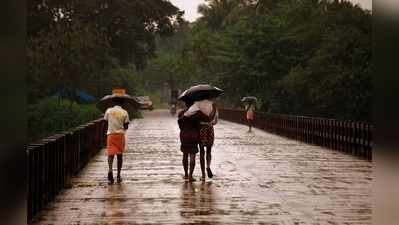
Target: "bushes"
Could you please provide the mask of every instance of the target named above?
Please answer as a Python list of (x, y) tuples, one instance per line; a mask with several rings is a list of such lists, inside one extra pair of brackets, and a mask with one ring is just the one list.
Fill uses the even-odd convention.
[(101, 112), (96, 109), (94, 105), (80, 105), (71, 101), (54, 97), (49, 97), (42, 100), (37, 104), (28, 106), (28, 140), (33, 141), (50, 135), (58, 132), (65, 131), (82, 124), (101, 117)]
[[(30, 105), (28, 107), (28, 141), (31, 142), (51, 135), (56, 133), (63, 132), (83, 124), (102, 117), (103, 113), (96, 108), (94, 104), (82, 104), (82, 105), (72, 101), (55, 97), (49, 97), (41, 100), (38, 104)], [(130, 119), (143, 117), (140, 111), (128, 114)]]

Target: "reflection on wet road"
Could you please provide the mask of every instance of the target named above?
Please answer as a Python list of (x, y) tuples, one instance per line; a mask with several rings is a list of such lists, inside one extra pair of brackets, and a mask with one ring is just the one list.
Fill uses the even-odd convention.
[(246, 133), (247, 127), (222, 120), (215, 128), (215, 145), (213, 151), (213, 169), (215, 177), (204, 182), (200, 181), (200, 168), (198, 159), (195, 174), (197, 181), (193, 183), (184, 182), (182, 178), (181, 155), (179, 149), (177, 120), (165, 111), (145, 112), (145, 118), (134, 121), (127, 134), (128, 149), (125, 155), (122, 175), (124, 179), (122, 184), (108, 185), (106, 180), (107, 164), (104, 151), (94, 158), (78, 177), (74, 178), (72, 188), (66, 190), (36, 218), (35, 224), (108, 224), (120, 225), (125, 224), (235, 224), (239, 225), (250, 224), (287, 224), (291, 225), (300, 224), (353, 224), (364, 225), (371, 224), (371, 176), (372, 166), (370, 162), (337, 152), (301, 143), (274, 135), (255, 129), (253, 133)]

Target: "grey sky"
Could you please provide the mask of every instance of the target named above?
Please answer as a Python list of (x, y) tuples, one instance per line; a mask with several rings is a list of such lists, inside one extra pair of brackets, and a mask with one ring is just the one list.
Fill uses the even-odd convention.
[[(180, 9), (185, 11), (185, 16), (183, 17), (189, 21), (194, 21), (200, 16), (197, 12), (197, 8), (199, 4), (205, 3), (205, 1), (203, 0), (170, 0), (173, 4), (180, 8)], [(350, 0), (356, 4), (360, 4), (363, 8), (370, 9), (372, 8), (372, 0)]]
[(359, 5), (366, 9), (372, 9), (372, 0), (349, 0), (356, 4), (361, 4)]
[(205, 3), (205, 1), (203, 0), (170, 0), (173, 4), (182, 10), (186, 11), (185, 12), (184, 18), (189, 21), (192, 22), (196, 20), (200, 15), (197, 12), (197, 8), (199, 4)]

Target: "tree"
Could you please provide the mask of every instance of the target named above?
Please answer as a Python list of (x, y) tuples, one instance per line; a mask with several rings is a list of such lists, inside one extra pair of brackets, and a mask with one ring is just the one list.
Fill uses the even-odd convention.
[(27, 52), (28, 54), (28, 79), (30, 87), (30, 100), (33, 101), (38, 98), (53, 94), (57, 90), (83, 88), (91, 75), (100, 73), (109, 62), (110, 53), (108, 42), (93, 27), (72, 23), (66, 25), (60, 24), (55, 25), (52, 30), (39, 32), (35, 37), (29, 39)]
[(125, 66), (132, 62), (136, 65), (137, 69), (142, 69), (146, 66), (146, 61), (153, 56), (155, 48), (155, 34), (168, 35), (173, 35), (175, 24), (182, 20), (182, 12), (167, 0), (115, 0), (111, 1), (107, 0), (94, 0), (80, 1), (58, 0), (32, 0), (29, 5), (29, 34), (33, 35), (42, 30), (50, 30), (56, 24), (60, 22), (71, 22), (83, 24), (91, 24), (103, 35), (108, 39), (113, 50), (114, 55), (119, 61), (120, 65)]
[(58, 88), (83, 88), (90, 90), (91, 94), (99, 96), (105, 92), (105, 82), (110, 74), (110, 70), (122, 67), (127, 70), (133, 69), (140, 70), (144, 69), (148, 60), (155, 56), (156, 43), (155, 36), (165, 37), (173, 35), (178, 25), (183, 22), (182, 17), (182, 12), (167, 0), (91, 0), (81, 1), (59, 0), (31, 0), (28, 5), (28, 49), (30, 92), (30, 101), (52, 94)]
[[(217, 85), (225, 90), (222, 100), (230, 105), (239, 105), (241, 97), (248, 95), (256, 95), (260, 101), (260, 110), (269, 112), (370, 121), (371, 119), (371, 50), (371, 14), (347, 1), (311, 0), (307, 1), (287, 0), (276, 1), (272, 0), (243, 1), (211, 1), (199, 8), (202, 16), (189, 32), (183, 54), (173, 54), (179, 63), (187, 63), (190, 67), (176, 67), (174, 73), (177, 77), (181, 68), (191, 68), (196, 75), (192, 77), (199, 83), (205, 82)], [(188, 78), (185, 82), (194, 82)], [(180, 59), (184, 55), (184, 60)]]
[(203, 16), (198, 19), (198, 23), (202, 23), (212, 30), (217, 30), (221, 28), (224, 24), (225, 20), (228, 16), (238, 5), (239, 1), (235, 0), (206, 0), (206, 4), (202, 4), (198, 6), (198, 12)]

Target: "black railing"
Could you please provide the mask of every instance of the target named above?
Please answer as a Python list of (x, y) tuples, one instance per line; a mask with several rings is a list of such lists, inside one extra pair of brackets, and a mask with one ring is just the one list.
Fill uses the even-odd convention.
[(54, 135), (41, 140), (35, 143), (27, 145), (28, 175), (28, 222), (31, 222), (32, 218), (47, 204), (52, 201), (60, 190), (67, 186), (70, 181), (71, 176), (76, 175), (99, 150), (105, 145), (106, 139), (106, 121), (99, 119), (78, 127), (69, 132)]
[[(308, 143), (326, 147), (332, 149), (362, 157), (372, 160), (373, 128), (371, 124), (363, 122), (346, 121), (331, 119), (297, 116), (278, 114), (256, 112), (253, 126), (269, 132)], [(247, 123), (245, 111), (240, 110), (220, 109), (219, 114), (221, 119), (243, 124)]]

